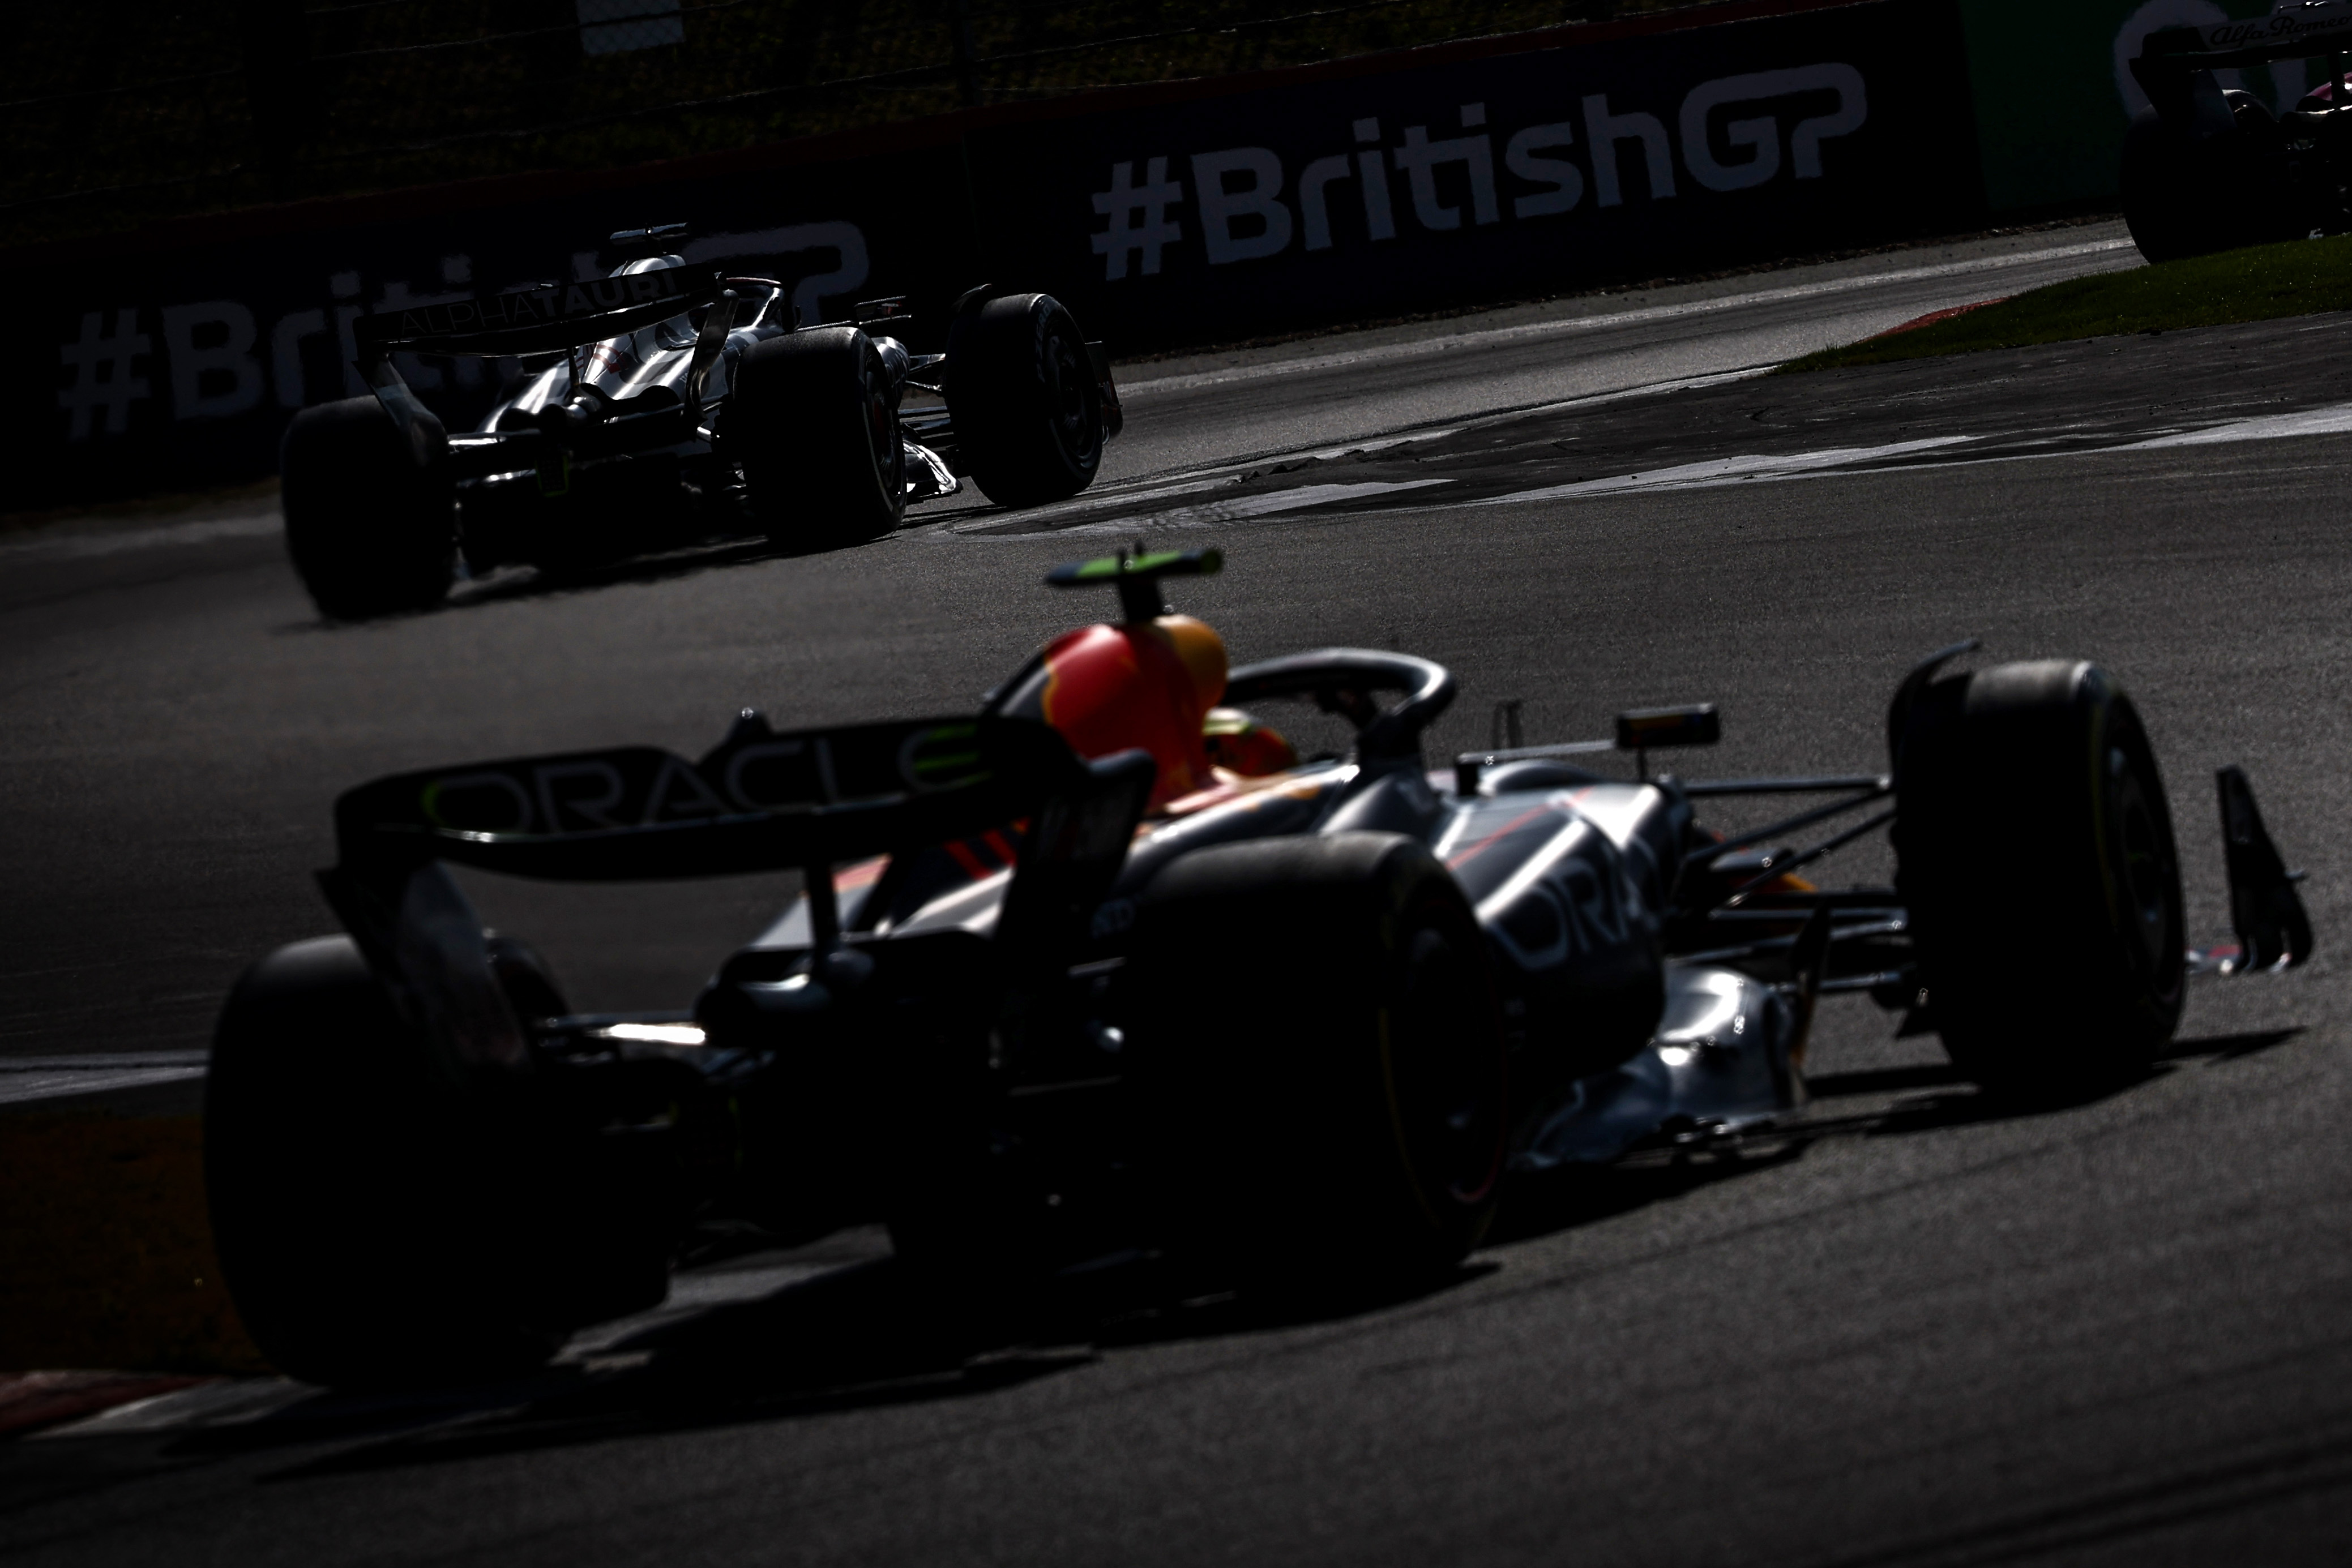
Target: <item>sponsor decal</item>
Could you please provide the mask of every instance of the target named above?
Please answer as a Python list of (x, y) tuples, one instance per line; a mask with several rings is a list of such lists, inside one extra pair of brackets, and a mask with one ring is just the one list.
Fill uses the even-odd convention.
[(838, 805), (877, 804), (980, 783), (992, 777), (975, 723), (954, 722), (757, 738), (709, 757), (698, 767), (655, 748), (637, 747), (484, 767), (433, 778), (422, 784), (415, 798), (417, 820), (440, 831), (491, 836), (545, 837), (688, 823), (741, 814)]
[(1108, 285), (1156, 276), (1192, 246), (1212, 268), (1301, 252), (1382, 246), (1412, 229), (1445, 235), (1678, 197), (1685, 177), (1707, 193), (1745, 190), (1781, 179), (1822, 180), (1822, 143), (1858, 132), (1870, 115), (1864, 75), (1851, 63), (1826, 62), (1715, 78), (1690, 89), (1671, 120), (1596, 92), (1579, 97), (1575, 117), (1512, 128), (1491, 126), (1485, 100), (1458, 104), (1454, 129), (1401, 124), (1392, 140), (1377, 116), (1354, 119), (1349, 126), (1357, 149), (1289, 162), (1274, 148), (1249, 146), (1116, 161), (1089, 201), (1103, 225), (1087, 239)]

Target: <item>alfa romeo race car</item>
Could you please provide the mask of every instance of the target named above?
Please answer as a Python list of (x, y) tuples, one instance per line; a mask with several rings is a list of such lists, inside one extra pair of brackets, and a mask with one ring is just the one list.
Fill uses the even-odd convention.
[[(2278, 0), (2268, 17), (2163, 28), (2149, 33), (2129, 68), (2151, 103), (2126, 132), (2121, 178), (2125, 216), (2137, 247), (2152, 262), (2352, 228), (2352, 115), (2346, 114), (2352, 74), (2352, 0)], [(2250, 91), (2224, 87), (2216, 73), (2284, 61), (2321, 60), (2324, 78), (2282, 117)]]
[[(207, 1184), (219, 1253), (242, 1318), (273, 1363), (301, 1379), (361, 1385), (529, 1367), (578, 1326), (657, 1303), (685, 1239), (720, 1219), (789, 1241), (883, 1220), (904, 1266), (994, 1299), (1077, 1271), (1286, 1291), (1442, 1270), (1478, 1243), (1507, 1181), (1656, 1150), (1722, 1145), (1796, 1113), (1817, 999), (1857, 992), (1940, 1034), (1955, 1059), (1995, 1092), (2029, 1095), (2095, 1084), (2145, 1064), (2174, 1030), (2190, 973), (2275, 970), (2309, 956), (2310, 924), (2238, 769), (2220, 773), (2236, 946), (2189, 951), (2167, 796), (2134, 705), (2099, 667), (2063, 659), (1948, 673), (1966, 643), (1920, 664), (1895, 690), (1885, 773), (1685, 781), (1650, 770), (1652, 753), (1717, 738), (1712, 706), (1624, 713), (1610, 740), (1494, 747), (1430, 768), (1422, 736), (1456, 693), (1444, 667), (1404, 653), (1331, 647), (1232, 669), (1210, 627), (1164, 610), (1160, 580), (1218, 567), (1206, 552), (1098, 560), (1056, 570), (1053, 583), (1117, 589), (1124, 614), (1054, 640), (969, 714), (783, 732), (749, 710), (698, 760), (641, 747), (435, 768), (363, 784), (336, 802), (339, 860), (320, 881), (347, 933), (280, 948), (239, 979), (219, 1020), (205, 1105)], [(581, 1015), (529, 946), (484, 930), (447, 865), (562, 881), (675, 879), (799, 867), (806, 892), (674, 1014)], [(1893, 831), (1894, 884), (1823, 890), (1793, 874), (1878, 828)], [(1354, 730), (1347, 754), (1302, 758), (1255, 708), (1308, 700)], [(1725, 833), (1700, 825), (1704, 807), (1780, 796), (1817, 800), (1779, 821)], [(1589, 769), (1604, 751), (1631, 752), (1632, 778)], [(1793, 835), (1860, 814), (1803, 850)]]
[[(572, 567), (727, 535), (764, 534), (786, 549), (873, 538), (897, 528), (908, 503), (953, 494), (969, 475), (992, 502), (1023, 507), (1063, 498), (1089, 486), (1123, 419), (1106, 354), (1051, 296), (972, 288), (953, 306), (943, 354), (916, 355), (883, 329), (908, 319), (904, 298), (858, 304), (854, 323), (801, 323), (782, 283), (690, 268), (669, 248), (684, 239), (682, 224), (611, 235), (626, 260), (608, 277), (366, 316), (353, 324), (361, 372), (374, 394), (305, 409), (291, 423), (280, 458), (289, 554), (321, 612), (352, 619), (432, 604), (447, 591), (460, 559), (477, 575), (506, 562)], [(474, 433), (453, 435), (414, 396), (393, 360), (395, 352), (517, 359), (526, 369)], [(944, 399), (945, 409), (901, 410), (910, 390)]]

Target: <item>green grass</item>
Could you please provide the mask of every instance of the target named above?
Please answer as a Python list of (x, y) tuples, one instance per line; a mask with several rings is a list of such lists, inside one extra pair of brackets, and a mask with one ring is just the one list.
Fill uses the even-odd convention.
[(1927, 327), (1811, 354), (1780, 367), (1782, 373), (1845, 367), (2126, 334), (2229, 324), (2352, 308), (2352, 235), (2316, 241), (2294, 241), (2081, 278), (2047, 286)]

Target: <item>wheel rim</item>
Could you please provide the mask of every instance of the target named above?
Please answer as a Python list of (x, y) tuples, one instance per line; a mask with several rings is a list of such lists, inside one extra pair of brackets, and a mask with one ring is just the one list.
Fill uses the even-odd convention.
[(904, 452), (896, 431), (887, 391), (871, 358), (860, 368), (867, 436), (876, 473), (884, 489), (885, 505), (895, 505), (904, 495)]
[(1047, 410), (1057, 441), (1071, 458), (1083, 461), (1090, 450), (1088, 393), (1091, 366), (1086, 365), (1083, 346), (1074, 345), (1066, 331), (1049, 329), (1045, 347), (1043, 370)]
[(2166, 961), (2181, 945), (2175, 928), (2173, 891), (2179, 881), (2170, 836), (2159, 816), (2145, 772), (2126, 745), (2112, 745), (2106, 754), (2106, 774), (2119, 894), (2136, 945), (2136, 955), (2152, 976), (2166, 973)]
[(1490, 1194), (1501, 1174), (1504, 1143), (1498, 1056), (1485, 1049), (1490, 1030), (1480, 1028), (1489, 1003), (1479, 977), (1443, 929), (1426, 925), (1414, 933), (1407, 948), (1403, 984), (1390, 1017), (1391, 1113), (1408, 1161), (1423, 1194), (1461, 1208), (1477, 1205)]

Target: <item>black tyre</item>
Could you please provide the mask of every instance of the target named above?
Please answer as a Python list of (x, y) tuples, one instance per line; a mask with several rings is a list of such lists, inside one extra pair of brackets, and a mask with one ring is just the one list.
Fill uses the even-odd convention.
[(1909, 912), (1931, 1016), (1955, 1061), (1989, 1087), (2017, 1093), (2067, 1093), (2116, 1080), (2146, 1065), (2178, 1027), (2185, 984), (2184, 925), (2179, 868), (2166, 791), (2134, 705), (2107, 674), (2086, 662), (2049, 661), (2004, 665), (1935, 682), (1898, 719), (1896, 881)]
[(944, 384), (959, 451), (973, 480), (991, 500), (1008, 507), (1034, 506), (1066, 498), (1087, 487), (1098, 473), (1107, 433), (1100, 394), (1087, 348), (1070, 312), (1049, 295), (1028, 294), (998, 298), (957, 319), (950, 329)]
[[(396, 1386), (519, 1374), (541, 1364), (576, 1324), (659, 1300), (667, 1253), (648, 1253), (642, 1229), (611, 1212), (606, 1186), (515, 1097), (485, 1092), (437, 1070), (347, 937), (296, 943), (253, 966), (235, 987), (217, 1029), (205, 1095), (205, 1171), (212, 1223), (226, 1282), (249, 1333), (270, 1361), (296, 1378), (337, 1386)], [(492, 956), (510, 988), (537, 988), (539, 1006), (555, 995), (542, 966), (520, 944), (502, 943)]]
[(1459, 1260), (1485, 1233), (1497, 1199), (1507, 1139), (1504, 1054), (1482, 933), (1457, 883), (1423, 843), (1396, 834), (1357, 832), (1213, 847), (1181, 858), (1158, 873), (1141, 903), (1131, 963), (1138, 991), (1134, 1082), (1158, 1151), (1159, 1186), (1171, 1232), (1192, 1250), (1283, 1286), (1339, 1286), (1424, 1274)]
[(2279, 126), (2267, 109), (2243, 91), (2225, 93), (2233, 128), (2200, 140), (2184, 128), (2166, 124), (2153, 110), (2143, 111), (2127, 130), (2122, 157), (2121, 185), (2124, 215), (2135, 243), (2150, 263), (2162, 262), (2287, 239), (2308, 230), (2285, 183)]
[(907, 487), (904, 451), (894, 398), (878, 350), (862, 329), (826, 326), (756, 343), (740, 360), (724, 423), (730, 445), (740, 460), (753, 511), (771, 538), (786, 549), (864, 539), (887, 534), (902, 522)]
[(455, 502), (443, 426), (431, 413), (419, 411), (414, 447), (379, 401), (371, 395), (306, 408), (295, 416), (281, 447), (281, 488), (288, 549), (295, 568), (321, 613), (338, 619), (358, 619), (427, 607), (443, 598), (454, 576), (457, 549)]

